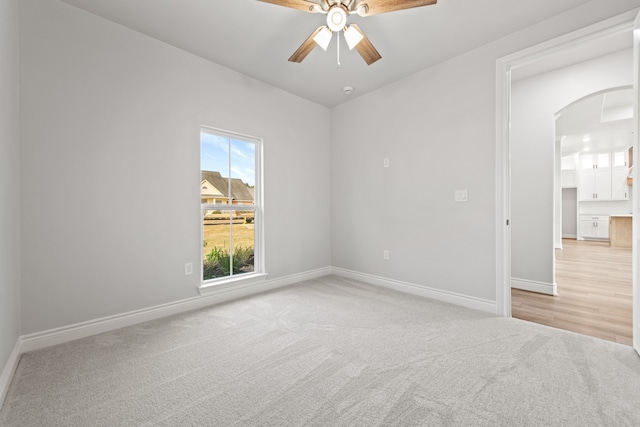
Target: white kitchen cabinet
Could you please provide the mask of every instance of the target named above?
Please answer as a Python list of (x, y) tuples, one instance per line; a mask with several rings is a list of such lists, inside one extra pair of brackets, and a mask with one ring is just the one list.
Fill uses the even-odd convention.
[(625, 167), (624, 169), (612, 169), (612, 193), (611, 198), (614, 200), (629, 200), (630, 189), (627, 183), (628, 171)]
[(564, 188), (572, 188), (577, 187), (577, 171), (573, 170), (563, 170), (561, 173), (561, 186)]
[(571, 154), (573, 155), (562, 156), (561, 159), (561, 170), (576, 170), (577, 168), (577, 164), (578, 158), (577, 154)]
[(609, 240), (609, 229), (610, 217), (603, 215), (580, 215), (580, 233), (579, 235), (580, 239), (591, 240)]
[(580, 177), (579, 200), (611, 200), (611, 154), (607, 152), (605, 153), (585, 153), (580, 156)]
[(578, 154), (566, 156), (561, 157), (561, 188), (574, 188), (578, 186), (577, 172), (578, 170)]
[(580, 156), (580, 167), (579, 200), (588, 201), (629, 200), (629, 188), (627, 184), (628, 167), (627, 164), (627, 150), (619, 150), (619, 151), (599, 153), (585, 153)]
[(627, 150), (619, 150), (612, 153), (613, 162), (612, 167), (612, 192), (611, 199), (616, 200), (628, 200), (630, 192), (626, 177), (629, 175), (628, 168)]

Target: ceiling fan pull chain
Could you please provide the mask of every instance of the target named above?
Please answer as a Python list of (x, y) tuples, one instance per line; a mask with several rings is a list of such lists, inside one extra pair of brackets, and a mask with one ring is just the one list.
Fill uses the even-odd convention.
[(340, 40), (339, 31), (336, 38), (337, 42), (337, 68), (340, 68), (340, 46), (339, 48), (340, 44), (339, 38)]
[(335, 68), (340, 68), (340, 33), (339, 30), (337, 35), (336, 33), (336, 42), (338, 45), (337, 51), (338, 53), (338, 66)]

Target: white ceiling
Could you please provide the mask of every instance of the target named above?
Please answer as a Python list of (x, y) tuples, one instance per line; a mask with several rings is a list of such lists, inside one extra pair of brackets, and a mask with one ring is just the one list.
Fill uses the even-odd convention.
[(556, 121), (556, 138), (561, 140), (562, 155), (568, 155), (587, 150), (600, 150), (621, 147), (627, 148), (633, 144), (633, 89), (624, 89), (589, 96), (573, 103), (562, 110)]
[(602, 37), (577, 45), (570, 49), (563, 49), (557, 52), (546, 55), (535, 62), (513, 69), (511, 77), (513, 82), (519, 80), (568, 66), (616, 52), (627, 49), (631, 49), (633, 45), (633, 33), (630, 28), (628, 31), (623, 31), (610, 34), (606, 37)]
[(357, 22), (383, 57), (369, 67), (355, 51), (348, 51), (343, 39), (341, 45), (341, 67), (337, 68), (335, 37), (326, 53), (319, 46), (300, 64), (287, 62), (289, 57), (313, 30), (324, 23), (324, 15), (310, 13), (252, 0), (62, 0), (70, 4), (267, 83), (327, 107), (335, 106), (349, 99), (343, 92), (343, 86), (353, 86), (354, 92), (350, 98), (361, 95), (585, 3), (590, 0), (441, 0), (435, 5), (367, 17), (349, 16), (350, 22)]

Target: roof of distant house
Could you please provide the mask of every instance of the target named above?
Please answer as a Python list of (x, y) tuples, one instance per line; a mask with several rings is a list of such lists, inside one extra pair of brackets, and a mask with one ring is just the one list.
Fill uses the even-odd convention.
[[(207, 181), (217, 189), (225, 199), (229, 197), (229, 179), (222, 176), (219, 172), (213, 171), (203, 171), (201, 173), (201, 179)], [(231, 199), (237, 201), (254, 201), (253, 192), (241, 179), (235, 178), (231, 178)]]

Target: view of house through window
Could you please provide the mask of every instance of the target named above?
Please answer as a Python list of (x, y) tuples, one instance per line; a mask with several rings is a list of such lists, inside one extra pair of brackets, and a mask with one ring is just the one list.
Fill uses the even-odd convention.
[(203, 277), (204, 281), (254, 272), (257, 268), (256, 259), (262, 255), (256, 252), (256, 230), (260, 228), (259, 199), (256, 195), (257, 177), (256, 171), (259, 153), (259, 140), (208, 129), (201, 129), (201, 193), (203, 253)]

